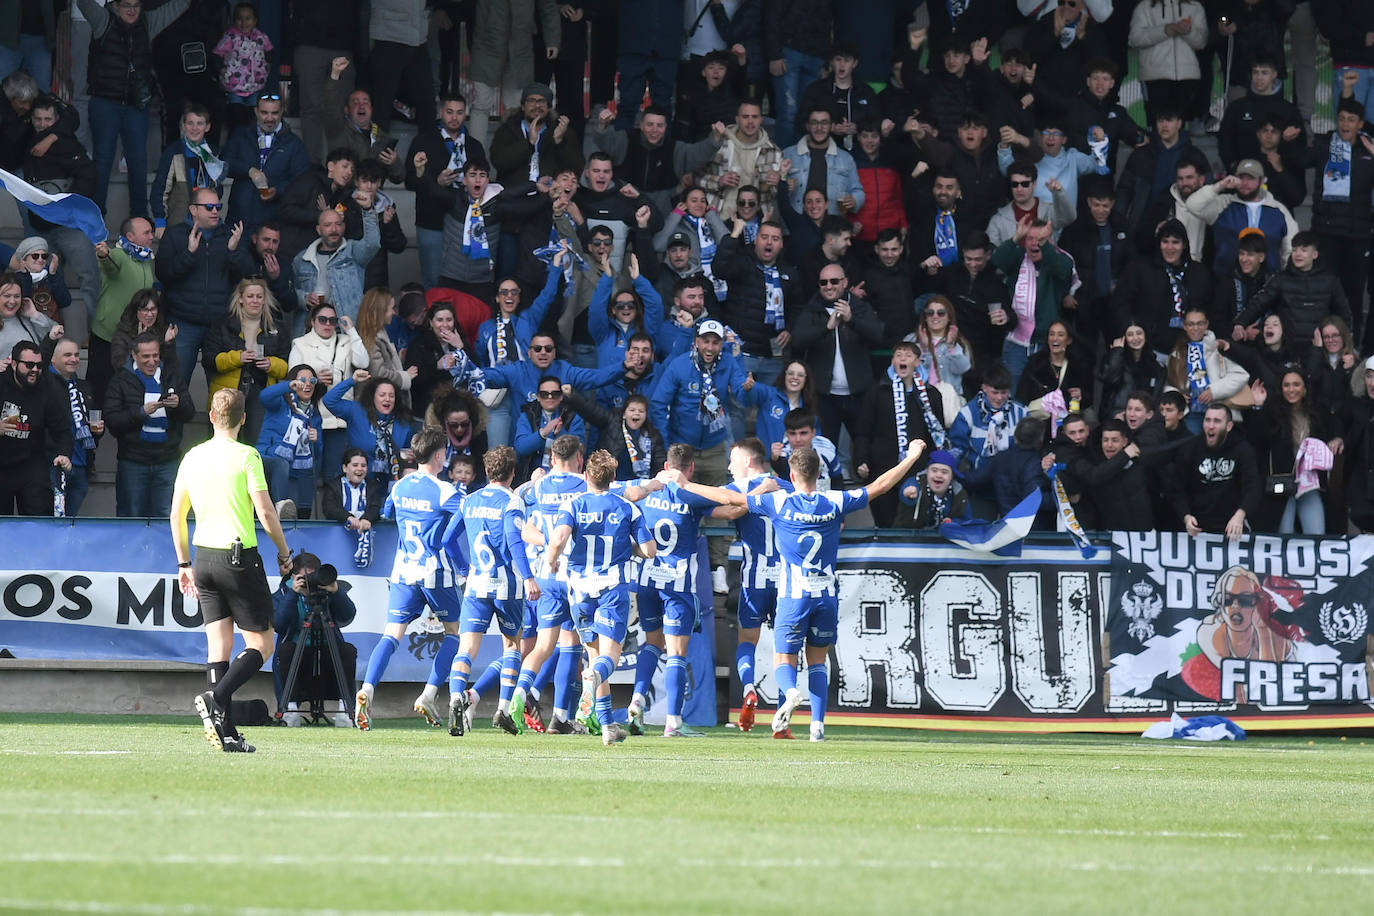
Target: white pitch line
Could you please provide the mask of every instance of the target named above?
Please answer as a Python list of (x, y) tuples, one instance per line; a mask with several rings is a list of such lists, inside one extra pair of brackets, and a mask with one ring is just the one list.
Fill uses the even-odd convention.
[[(255, 819), (424, 820), (451, 820), (455, 818), (490, 820), (525, 819), (567, 821), (579, 823), (685, 823), (682, 818), (643, 818), (626, 815), (610, 816), (558, 813), (479, 811), (444, 811), (334, 810), (330, 811), (269, 809), (203, 808), (159, 812), (159, 817), (210, 819), (241, 815)], [(937, 825), (904, 824), (905, 830), (976, 835), (1045, 835), (1196, 840), (1223, 839), (1250, 839), (1256, 835), (1240, 831), (1139, 830), (1097, 828), (1022, 828), (1002, 826)], [(144, 808), (85, 808), (79, 809), (12, 806), (0, 812), (0, 817), (107, 818), (145, 818), (149, 812)], [(1331, 841), (1331, 835), (1264, 832), (1258, 838), (1271, 840)]]
[[(480, 916), (476, 912), (450, 910), (402, 910), (295, 908), (288, 909), (259, 907), (223, 907), (193, 904), (162, 905), (154, 904), (117, 904), (101, 901), (61, 900), (35, 900), (0, 898), (0, 910), (108, 914), (134, 914), (138, 916)], [(494, 912), (482, 916), (550, 916), (550, 914), (525, 914)]]

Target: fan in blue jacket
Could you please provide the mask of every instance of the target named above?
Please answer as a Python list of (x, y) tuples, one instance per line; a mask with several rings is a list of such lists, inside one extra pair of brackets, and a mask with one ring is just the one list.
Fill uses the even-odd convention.
[(724, 443), (730, 436), (729, 409), (731, 398), (742, 403), (754, 403), (751, 390), (754, 386), (741, 366), (734, 358), (721, 352), (724, 329), (719, 321), (710, 320), (699, 325), (694, 349), (665, 363), (653, 394), (652, 417), (655, 426), (669, 443), (686, 443), (701, 451)]
[(256, 446), (261, 455), (270, 495), (274, 502), (289, 499), (296, 505), (299, 518), (309, 519), (316, 489), (316, 473), (321, 458), (323, 439), (319, 403), (324, 391), (312, 366), (300, 364), (290, 368), (283, 380), (262, 390), (258, 396), (265, 412)]
[[(656, 339), (663, 321), (663, 301), (651, 282), (640, 274), (637, 256), (630, 254), (629, 259), (629, 271), (633, 284), (633, 292), (626, 290), (614, 293), (615, 279), (613, 273), (604, 273), (593, 292), (587, 311), (589, 332), (597, 342), (598, 367), (623, 366), (630, 337), (639, 332), (645, 333), (652, 339)], [(608, 259), (604, 270), (611, 270)]]
[[(420, 426), (410, 414), (408, 407), (398, 399), (394, 383), (382, 378), (370, 379), (366, 370), (356, 370), (352, 376), (335, 385), (324, 395), (323, 404), (335, 416), (345, 420), (349, 446), (362, 449), (369, 458), (369, 477), (388, 486), (400, 476), (400, 451), (408, 447), (411, 439)], [(356, 385), (364, 382), (355, 401), (346, 400), (345, 396)], [(389, 448), (383, 433), (388, 431), (391, 438)]]
[(501, 342), (498, 335), (498, 318), (491, 318), (480, 324), (474, 348), (478, 364), (485, 367), (517, 362), (527, 358), (529, 343), (542, 323), (550, 305), (557, 296), (566, 248), (554, 256), (548, 268), (545, 286), (528, 308), (517, 313), (515, 309), (519, 305), (520, 285), (511, 277), (498, 283), (496, 305), (501, 317), (501, 328), (506, 334), (504, 359), (501, 353)]

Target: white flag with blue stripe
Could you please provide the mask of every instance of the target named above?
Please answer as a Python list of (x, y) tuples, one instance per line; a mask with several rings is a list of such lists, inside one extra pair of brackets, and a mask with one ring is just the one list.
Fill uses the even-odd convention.
[(1021, 553), (1023, 539), (1030, 530), (1042, 501), (1041, 491), (1037, 486), (1001, 519), (990, 522), (976, 519), (948, 521), (940, 525), (939, 533), (953, 543), (971, 550), (1006, 557), (1018, 557)]
[(10, 193), (22, 206), (51, 223), (79, 230), (95, 245), (107, 241), (109, 234), (98, 206), (90, 199), (80, 195), (69, 193), (51, 194), (0, 168), (0, 186)]

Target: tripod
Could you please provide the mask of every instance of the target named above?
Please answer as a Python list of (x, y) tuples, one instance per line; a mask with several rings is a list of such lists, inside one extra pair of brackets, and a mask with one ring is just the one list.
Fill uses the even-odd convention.
[[(353, 704), (353, 694), (344, 673), (339, 645), (340, 637), (338, 624), (325, 611), (325, 606), (317, 603), (313, 596), (307, 599), (307, 612), (288, 671), (282, 694), (275, 717), (278, 721), (282, 720), (284, 712), (282, 704), (291, 702), (303, 655), (314, 633), (321, 633), (334, 669), (338, 695), (351, 719), (354, 715)], [(312, 719), (317, 722), (325, 720), (325, 714), (318, 700), (312, 699), (310, 713)], [(322, 595), (318, 600), (325, 601)]]

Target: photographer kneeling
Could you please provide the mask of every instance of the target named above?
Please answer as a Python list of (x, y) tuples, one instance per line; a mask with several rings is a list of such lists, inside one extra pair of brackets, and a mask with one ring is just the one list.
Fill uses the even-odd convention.
[[(317, 556), (303, 551), (293, 559), (290, 578), (284, 577), (274, 596), (274, 625), (277, 635), (273, 666), (278, 709), (287, 708), (282, 720), (288, 725), (300, 725), (310, 714), (298, 711), (297, 703), (307, 703), (322, 711), (325, 701), (331, 701), (329, 719), (337, 727), (352, 727), (352, 722), (339, 687), (340, 679), (333, 667), (324, 630), (312, 630), (304, 649), (291, 697), (283, 697), (289, 671), (313, 603), (320, 608), (341, 628), (352, 622), (356, 614), (356, 607), (348, 595), (349, 584), (337, 582), (337, 569), (328, 563), (322, 566)], [(340, 635), (338, 645), (345, 688), (350, 691), (356, 669), (357, 649)]]

